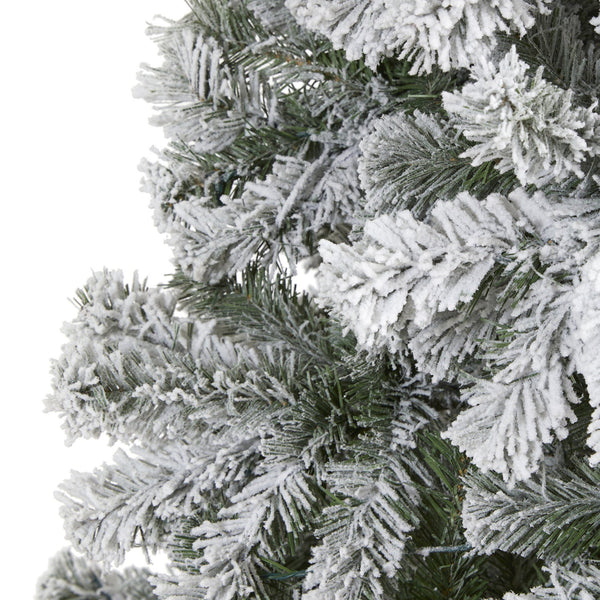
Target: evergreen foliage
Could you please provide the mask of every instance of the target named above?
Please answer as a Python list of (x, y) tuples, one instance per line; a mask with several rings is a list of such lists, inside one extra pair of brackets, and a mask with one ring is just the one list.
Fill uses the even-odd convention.
[[(595, 0), (452, 0), (445, 2), (334, 0), (189, 0), (189, 15), (149, 28), (163, 56), (161, 66), (143, 66), (136, 94), (154, 104), (170, 145), (141, 167), (157, 225), (173, 248), (174, 272), (165, 285), (126, 284), (119, 271), (96, 272), (76, 295), (78, 313), (65, 328), (68, 340), (53, 367), (53, 388), (46, 405), (61, 416), (68, 441), (103, 435), (122, 446), (112, 461), (90, 473), (74, 473), (58, 489), (68, 538), (84, 559), (64, 550), (39, 581), (37, 600), (444, 600), (589, 600), (600, 597), (600, 231), (598, 4)], [(142, 569), (115, 570), (134, 547), (168, 554), (169, 572), (152, 574)], [(315, 274), (316, 288), (303, 292), (292, 277), (300, 271)]]
[(103, 571), (97, 566), (79, 557), (75, 557), (69, 550), (64, 550), (52, 559), (48, 571), (39, 579), (36, 597), (45, 600), (105, 600), (109, 598), (116, 600), (157, 600), (153, 587), (148, 580), (149, 573), (146, 569), (128, 568), (122, 573), (115, 571)]
[(286, 5), (300, 23), (327, 36), (336, 48), (345, 48), (349, 60), (357, 60), (364, 54), (368, 65), (374, 69), (382, 56), (396, 55), (403, 59), (407, 58), (413, 61), (412, 72), (430, 71), (434, 63), (446, 70), (455, 67), (468, 67), (479, 53), (487, 54), (494, 43), (494, 37), (497, 32), (515, 30), (523, 35), (532, 24), (534, 11), (544, 11), (547, 0), (511, 0), (500, 2), (493, 0), (453, 0), (449, 2), (435, 1), (424, 4), (415, 0), (404, 2), (393, 2), (378, 0), (374, 2), (334, 0), (315, 0), (305, 3), (294, 0), (287, 0)]
[(501, 171), (513, 170), (522, 185), (533, 184), (540, 185), (550, 180), (563, 181), (571, 172), (582, 178), (584, 174), (580, 165), (587, 158), (595, 156), (599, 150), (598, 143), (599, 135), (597, 130), (600, 120), (594, 105), (586, 109), (572, 105), (572, 90), (564, 91), (543, 79), (543, 67), (539, 67), (532, 80), (527, 75), (528, 65), (519, 59), (514, 45), (494, 71), (487, 62), (472, 71), (475, 82), (466, 84), (459, 92), (443, 94), (444, 107), (454, 118), (455, 124), (467, 139), (476, 143), (460, 156), (472, 159), (472, 165), (477, 166), (485, 162), (496, 161), (496, 167)]
[(567, 561), (573, 556), (594, 558), (600, 543), (600, 491), (598, 471), (581, 464), (568, 470), (561, 468), (534, 478), (509, 490), (495, 475), (480, 476), (467, 485), (463, 516), (467, 538), (473, 546), (490, 554), (499, 548), (524, 556), (534, 555), (547, 559)]
[(362, 156), (359, 161), (359, 171), (366, 198), (365, 211), (369, 216), (378, 216), (382, 214), (393, 214), (399, 209), (409, 209), (413, 215), (421, 219), (426, 216), (438, 198), (452, 198), (464, 190), (482, 199), (493, 192), (502, 193), (508, 192), (516, 187), (515, 174), (509, 171), (498, 173), (493, 160), (474, 166), (465, 154), (470, 147), (466, 139), (460, 136), (446, 120), (415, 111), (412, 115), (404, 111), (384, 116), (373, 124), (373, 130), (361, 143)]

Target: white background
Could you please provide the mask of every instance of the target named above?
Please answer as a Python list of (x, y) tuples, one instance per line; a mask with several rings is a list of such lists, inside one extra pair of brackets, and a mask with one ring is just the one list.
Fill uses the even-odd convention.
[(2, 204), (1, 267), (2, 398), (1, 531), (2, 597), (13, 600), (32, 599), (39, 575), (46, 569), (48, 558), (66, 544), (53, 492), (60, 481), (68, 477), (70, 469), (91, 470), (113, 454), (102, 442), (81, 441), (66, 449), (57, 416), (43, 413), (43, 400), (50, 390), (49, 360), (58, 356), (62, 342), (61, 325), (76, 313), (69, 300), (95, 269), (122, 268), (128, 280), (135, 269), (153, 285), (165, 280), (171, 270), (169, 249), (154, 229), (146, 195), (140, 192), (137, 166), (143, 156), (151, 157), (150, 146), (163, 144), (161, 132), (147, 124), (151, 109), (142, 101), (133, 99), (131, 94), (140, 62), (158, 63), (154, 45), (145, 35), (146, 24), (157, 14), (177, 18), (188, 12), (184, 0), (30, 0), (26, 2), (8, 2), (3, 8), (3, 31), (0, 37), (2, 131), (0, 164)]

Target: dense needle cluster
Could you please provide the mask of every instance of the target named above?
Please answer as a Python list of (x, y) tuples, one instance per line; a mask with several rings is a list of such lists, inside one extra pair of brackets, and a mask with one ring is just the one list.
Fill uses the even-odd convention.
[[(163, 64), (143, 67), (135, 93), (153, 104), (170, 145), (141, 164), (157, 226), (173, 248), (174, 274), (159, 288), (108, 270), (95, 273), (77, 294), (78, 314), (64, 329), (69, 339), (53, 368), (53, 388), (46, 405), (61, 416), (68, 441), (103, 435), (120, 446), (112, 461), (91, 473), (76, 473), (58, 489), (66, 531), (74, 549), (59, 553), (38, 583), (37, 600), (486, 600), (590, 600), (600, 597), (600, 169), (600, 51), (596, 0), (456, 0), (425, 2), (414, 0), (189, 0), (189, 15), (151, 27)], [(134, 547), (168, 555), (169, 572), (119, 567)], [(295, 289), (296, 274), (310, 273), (317, 284), (307, 292)]]

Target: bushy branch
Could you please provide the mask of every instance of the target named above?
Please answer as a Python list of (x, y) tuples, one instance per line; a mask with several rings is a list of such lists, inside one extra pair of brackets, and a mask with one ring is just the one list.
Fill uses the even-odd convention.
[(443, 5), (424, 6), (417, 2), (388, 3), (378, 0), (374, 2), (329, 0), (315, 0), (305, 3), (294, 0), (287, 0), (286, 4), (300, 23), (309, 29), (318, 31), (328, 37), (336, 48), (344, 48), (350, 60), (356, 60), (364, 54), (368, 65), (374, 69), (382, 57), (394, 55), (404, 58), (409, 56), (414, 62), (412, 72), (430, 71), (435, 63), (445, 70), (458, 66), (468, 67), (475, 56), (488, 53), (494, 42), (494, 34), (498, 31), (516, 30), (522, 35), (534, 22), (533, 16), (538, 11), (543, 11), (545, 1), (514, 0), (499, 6), (489, 1), (473, 3), (450, 2)]
[(515, 553), (524, 556), (537, 556), (551, 561), (568, 562), (573, 557), (596, 557), (600, 543), (600, 496), (599, 491), (600, 473), (580, 463), (576, 468), (552, 469), (510, 489), (495, 475), (474, 474), (467, 479), (463, 517), (466, 537), (478, 553), (490, 554), (498, 550)]
[(106, 572), (94, 564), (74, 555), (68, 550), (64, 550), (51, 560), (48, 571), (39, 579), (36, 591), (35, 600), (104, 600), (111, 598), (122, 600), (158, 600), (152, 585), (149, 580), (150, 574), (146, 569), (128, 568), (121, 572), (114, 570)]
[(577, 565), (576, 570), (570, 570), (557, 564), (552, 564), (547, 570), (549, 577), (547, 585), (533, 588), (530, 592), (521, 594), (509, 593), (504, 595), (503, 600), (587, 600), (596, 597), (600, 591), (600, 570), (592, 564)]
[(438, 198), (452, 199), (461, 192), (467, 191), (481, 199), (493, 192), (506, 194), (517, 186), (517, 181), (512, 173), (499, 173), (490, 161), (474, 167), (463, 155), (470, 146), (466, 140), (457, 135), (446, 121), (417, 111), (412, 115), (402, 112), (383, 117), (374, 123), (373, 130), (361, 143), (362, 156), (359, 165), (361, 182), (366, 194), (365, 212), (369, 215), (393, 214), (402, 209), (409, 209), (417, 218), (425, 218)]
[(461, 154), (461, 158), (471, 158), (473, 167), (493, 161), (500, 173), (513, 170), (522, 185), (533, 184), (539, 187), (551, 181), (562, 182), (572, 173), (579, 178), (584, 178), (583, 163), (599, 153), (600, 116), (595, 112), (596, 104), (583, 108), (573, 104), (573, 90), (563, 90), (545, 80), (541, 66), (531, 78), (527, 73), (529, 67), (520, 60), (514, 45), (494, 69), (487, 61), (472, 70), (473, 83), (468, 83), (458, 92), (443, 94), (444, 107), (450, 114), (453, 123), (466, 138), (475, 143)]

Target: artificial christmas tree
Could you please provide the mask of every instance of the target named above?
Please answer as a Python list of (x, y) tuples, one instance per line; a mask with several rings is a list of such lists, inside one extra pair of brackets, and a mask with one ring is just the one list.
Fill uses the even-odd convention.
[[(188, 17), (152, 28), (165, 62), (143, 68), (137, 93), (154, 104), (171, 145), (143, 167), (157, 225), (173, 246), (176, 271), (165, 287), (149, 288), (137, 279), (126, 285), (120, 272), (97, 272), (78, 293), (79, 314), (65, 330), (70, 338), (54, 368), (54, 388), (47, 405), (62, 416), (68, 439), (104, 435), (130, 447), (92, 474), (76, 474), (59, 488), (66, 528), (75, 549), (87, 558), (62, 553), (39, 582), (38, 600), (76, 598), (262, 600), (589, 599), (600, 597), (600, 170), (598, 6), (595, 1), (460, 0), (423, 2), (391, 0), (190, 0)], [(114, 571), (134, 546), (169, 554), (170, 572)], [(291, 278), (299, 269), (314, 271), (318, 286), (309, 293), (296, 291)]]

